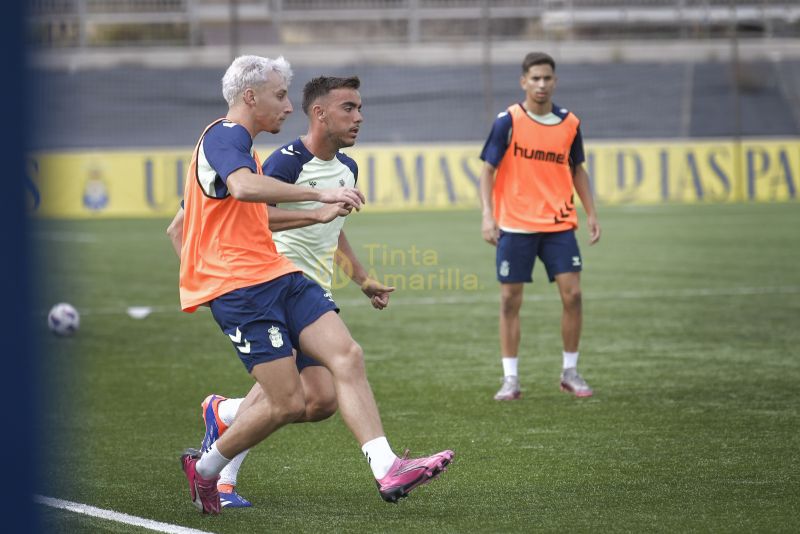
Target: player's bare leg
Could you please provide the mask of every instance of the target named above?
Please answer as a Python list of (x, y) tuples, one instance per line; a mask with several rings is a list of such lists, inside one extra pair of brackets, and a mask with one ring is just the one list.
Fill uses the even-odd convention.
[(578, 350), (582, 324), (582, 298), (580, 284), (580, 273), (576, 272), (560, 273), (554, 277), (557, 284), (562, 302), (563, 308), (561, 326), (564, 351), (571, 352), (577, 352)]
[(446, 450), (428, 457), (409, 459), (406, 454), (401, 459), (395, 455), (386, 439), (372, 391), (367, 379), (362, 349), (352, 338), (346, 326), (335, 312), (329, 311), (305, 328), (300, 335), (301, 350), (326, 366), (332, 375), (340, 411), (345, 423), (361, 446), (373, 472), (380, 495), (386, 502), (394, 502), (408, 495), (410, 491), (438, 476), (453, 459), (453, 451)]
[[(332, 375), (328, 369), (322, 366), (307, 366), (300, 373), (300, 382), (303, 389), (303, 394), (305, 402), (305, 410), (302, 416), (294, 421), (296, 423), (321, 421), (332, 416), (338, 408), (335, 389)], [(239, 405), (236, 417), (258, 402), (268, 402), (260, 384), (257, 381)], [(228, 399), (221, 402), (237, 401), (237, 399)], [(234, 421), (228, 421), (230, 425)]]
[(243, 413), (250, 407), (257, 402), (261, 400), (265, 400), (265, 396), (262, 394), (263, 390), (258, 382), (255, 382), (249, 391), (240, 405), (237, 414), (237, 418), (239, 413)]
[(190, 485), (190, 495), (194, 503), (202, 512), (216, 514), (220, 512), (221, 501), (217, 485), (220, 473), (227, 464), (240, 453), (260, 442), (280, 427), (301, 417), (305, 409), (303, 392), (298, 373), (293, 359), (287, 357), (256, 365), (251, 372), (263, 391), (265, 399), (255, 402), (243, 412), (238, 413), (234, 424), (204, 452), (189, 450), (181, 457), (182, 465)]
[(385, 435), (372, 391), (367, 379), (362, 349), (351, 336), (346, 326), (338, 315), (332, 311), (324, 314), (313, 323), (307, 326), (300, 334), (300, 342), (301, 350), (323, 364), (332, 374), (339, 406), (344, 421), (361, 446), (371, 440)]
[(520, 398), (521, 394), (517, 370), (517, 361), (521, 335), (520, 314), (523, 299), (524, 283), (501, 283), (501, 296), (499, 320), (499, 332), (501, 353), (504, 371), (504, 375), (501, 388), (494, 396), (495, 400), (515, 400)]
[(251, 373), (260, 386), (263, 397), (255, 400), (247, 409), (240, 409), (236, 417), (235, 422), (215, 444), (217, 449), (222, 456), (230, 458), (262, 441), (277, 429), (296, 420), (304, 414), (305, 404), (302, 387), (293, 358), (287, 357), (255, 365)]
[(300, 376), (305, 398), (305, 411), (302, 417), (295, 422), (316, 422), (324, 420), (332, 416), (338, 410), (338, 405), (332, 372), (323, 366), (308, 366), (303, 369)]
[[(305, 401), (305, 410), (302, 416), (293, 422), (297, 423), (322, 421), (332, 416), (338, 408), (335, 389), (332, 375), (328, 369), (323, 366), (309, 366), (304, 368), (300, 374), (300, 380)], [(256, 382), (240, 404), (237, 414), (242, 413), (255, 403), (265, 399), (262, 387)]]
[[(338, 407), (332, 374), (325, 367), (312, 365), (302, 369), (300, 376), (305, 402), (305, 410), (303, 415), (293, 422), (297, 423), (321, 421), (333, 415)], [(206, 438), (204, 442), (203, 450), (208, 450), (211, 446), (235, 421), (235, 416), (259, 402), (268, 402), (260, 384), (256, 382), (244, 399), (230, 399), (217, 395), (211, 395), (203, 402), (204, 418), (206, 422)], [(247, 448), (235, 456), (221, 471), (217, 486), (220, 498), (220, 503), (223, 508), (244, 508), (252, 506), (251, 502), (237, 492), (238, 473), (249, 451)], [(209, 422), (212, 418), (216, 425), (209, 428)]]
[(500, 316), (500, 344), (502, 354), (512, 357), (517, 357), (520, 341), (520, 320), (519, 316), (522, 304), (523, 296), (524, 284), (520, 283), (500, 283), (501, 291)]
[(582, 297), (580, 285), (580, 272), (568, 272), (556, 275), (555, 280), (559, 289), (563, 307), (561, 325), (563, 345), (563, 368), (561, 378), (561, 389), (578, 397), (588, 397), (594, 394), (592, 390), (581, 376), (577, 372), (578, 351), (582, 325)]

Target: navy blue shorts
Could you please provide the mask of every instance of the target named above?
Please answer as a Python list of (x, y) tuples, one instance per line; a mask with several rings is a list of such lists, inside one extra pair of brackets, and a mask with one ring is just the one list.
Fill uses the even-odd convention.
[(582, 268), (582, 262), (574, 230), (568, 230), (559, 232), (542, 232), (531, 234), (514, 233), (501, 231), (496, 249), (496, 267), (497, 277), (500, 283), (522, 283), (533, 282), (532, 274), (536, 256), (540, 258), (544, 264), (550, 282), (554, 281), (556, 275), (567, 272), (580, 272)]
[[(339, 311), (330, 293), (297, 271), (264, 283), (235, 290), (214, 299), (210, 304), (212, 314), (222, 330), (230, 339), (239, 357), (249, 372), (258, 364), (291, 356), (293, 348), (299, 352), (299, 336), (303, 329), (329, 311)], [(305, 367), (311, 358), (298, 354), (297, 363), (298, 369)]]

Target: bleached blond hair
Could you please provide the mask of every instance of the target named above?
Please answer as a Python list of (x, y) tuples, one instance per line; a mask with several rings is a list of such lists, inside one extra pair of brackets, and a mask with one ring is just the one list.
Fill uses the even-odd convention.
[(267, 82), (270, 72), (276, 72), (288, 85), (291, 81), (293, 74), (289, 62), (282, 56), (275, 59), (251, 55), (244, 55), (236, 58), (227, 69), (222, 79), (222, 93), (229, 107), (233, 107), (237, 98), (249, 87), (255, 87)]

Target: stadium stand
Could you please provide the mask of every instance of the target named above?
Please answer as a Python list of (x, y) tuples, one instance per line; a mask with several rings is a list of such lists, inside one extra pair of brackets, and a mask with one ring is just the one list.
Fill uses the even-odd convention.
[[(288, 56), (298, 76), (290, 95), (297, 106), (303, 81), (319, 73), (362, 76), (366, 122), (361, 142), (483, 141), (492, 117), (520, 95), (514, 81), (521, 56), (533, 49), (546, 49), (559, 59), (559, 101), (575, 110), (584, 120), (587, 139), (647, 139), (734, 136), (800, 136), (800, 2), (793, 0), (402, 0), (31, 0), (28, 13), (31, 66), (36, 77), (33, 149), (188, 146), (209, 117), (225, 114), (218, 88), (220, 71), (238, 53)], [(292, 120), (276, 142), (299, 135), (301, 120)]]
[(31, 0), (28, 14), (31, 40), (39, 46), (55, 48), (70, 47), (85, 48), (136, 44), (149, 46), (168, 45), (201, 46), (218, 44), (229, 39), (232, 30), (241, 43), (354, 42), (418, 42), (471, 40), (482, 34), (501, 40), (548, 38), (571, 39), (578, 38), (615, 39), (622, 35), (640, 38), (669, 37), (706, 37), (727, 34), (734, 20), (743, 35), (767, 38), (796, 35), (800, 22), (800, 3), (792, 0), (485, 0)]

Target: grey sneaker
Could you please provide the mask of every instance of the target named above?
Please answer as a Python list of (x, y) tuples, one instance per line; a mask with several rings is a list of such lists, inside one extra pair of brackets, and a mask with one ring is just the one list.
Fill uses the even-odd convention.
[(575, 367), (563, 370), (560, 381), (560, 387), (561, 391), (571, 393), (577, 397), (589, 397), (593, 395), (593, 391), (582, 377), (578, 373)]
[(521, 394), (519, 380), (517, 376), (507, 376), (502, 379), (502, 385), (498, 392), (495, 394), (494, 399), (500, 401), (517, 400), (521, 398)]

